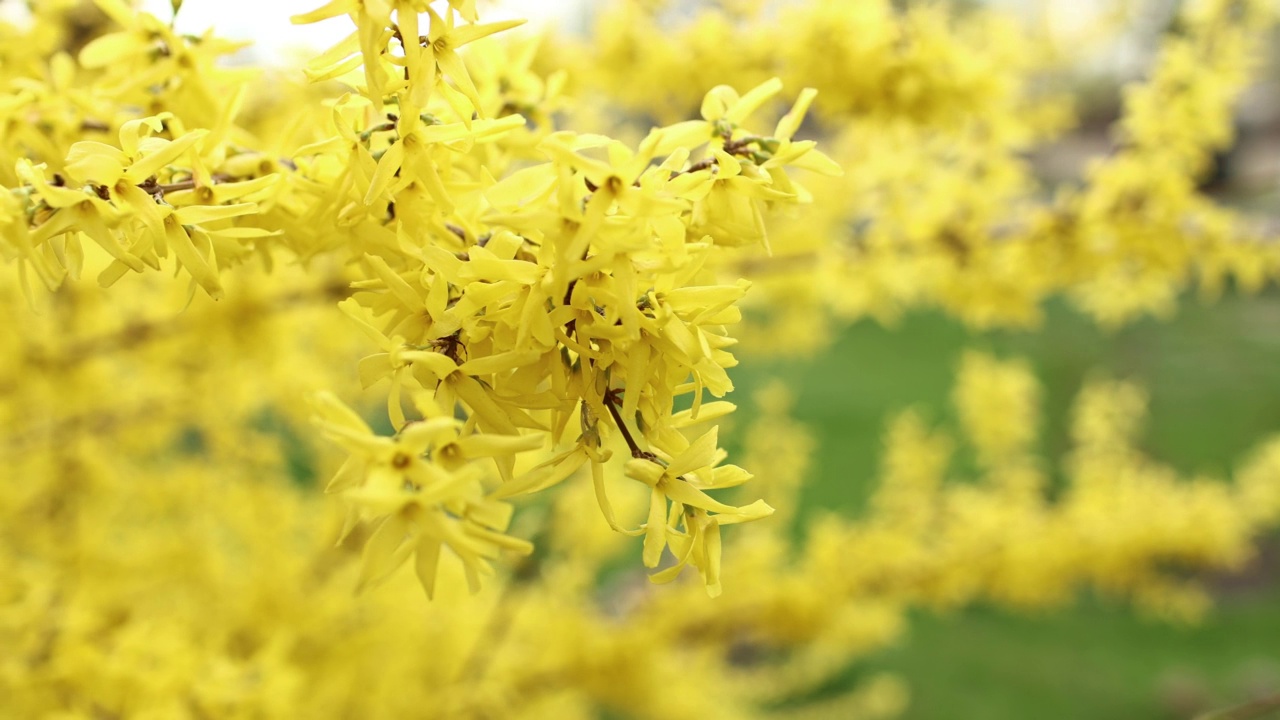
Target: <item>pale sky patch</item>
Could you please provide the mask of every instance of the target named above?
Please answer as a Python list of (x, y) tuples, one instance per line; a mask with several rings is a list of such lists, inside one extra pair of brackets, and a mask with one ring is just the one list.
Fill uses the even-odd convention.
[[(349, 34), (355, 28), (347, 18), (335, 18), (309, 25), (293, 25), (288, 18), (321, 7), (327, 0), (186, 0), (176, 22), (176, 28), (183, 33), (200, 34), (212, 26), (219, 37), (235, 40), (252, 40), (255, 45), (255, 56), (261, 60), (284, 63), (325, 48)], [(511, 18), (525, 18), (535, 25), (579, 24), (586, 5), (579, 0), (501, 0), (482, 10), (482, 22)], [(170, 0), (143, 0), (141, 8), (163, 19), (171, 17)]]

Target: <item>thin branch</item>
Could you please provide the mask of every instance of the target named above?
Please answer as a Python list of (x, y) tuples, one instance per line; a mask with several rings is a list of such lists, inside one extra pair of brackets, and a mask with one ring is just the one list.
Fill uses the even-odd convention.
[(656, 460), (656, 456), (652, 453), (641, 449), (631, 434), (618, 409), (618, 390), (610, 389), (604, 394), (603, 402), (627, 444), (633, 458), (640, 459)]

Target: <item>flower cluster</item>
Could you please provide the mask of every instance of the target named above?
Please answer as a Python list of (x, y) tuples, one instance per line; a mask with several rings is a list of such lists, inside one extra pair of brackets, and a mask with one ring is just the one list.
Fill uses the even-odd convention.
[[(752, 114), (782, 89), (774, 79), (742, 95), (726, 85), (713, 89), (702, 102), (701, 118), (651, 130), (635, 147), (600, 136), (543, 130), (537, 142), (508, 142), (526, 119), (482, 95), (456, 50), (509, 27), (512, 23), (475, 24), (471, 9), (398, 2), (382, 6), (334, 3), (294, 21), (312, 22), (351, 12), (358, 31), (325, 53), (310, 75), (322, 80), (364, 68), (353, 93), (337, 99), (334, 120), (341, 136), (311, 144), (298, 153), (340, 196), (325, 198), (315, 220), (345, 228), (344, 242), (368, 274), (343, 308), (382, 350), (360, 361), (360, 376), (366, 386), (388, 381), (388, 414), (398, 434), (411, 433), (438, 413), (464, 416), (460, 442), (491, 448), (501, 482), (483, 486), (489, 503), (550, 488), (590, 463), (600, 507), (616, 529), (603, 470), (622, 440), (629, 458), (625, 473), (653, 488), (642, 558), (654, 568), (669, 544), (681, 561), (653, 579), (672, 580), (688, 561), (700, 569), (710, 592), (719, 593), (720, 525), (765, 517), (772, 510), (761, 502), (740, 509), (715, 500), (704, 491), (739, 485), (751, 475), (723, 461), (714, 429), (691, 441), (682, 432), (676, 399), (689, 395), (688, 420), (733, 409), (726, 402), (704, 407), (705, 394), (722, 397), (733, 388), (725, 370), (735, 364), (727, 327), (737, 323), (747, 283), (720, 284), (706, 268), (721, 247), (766, 243), (764, 218), (772, 206), (800, 202), (808, 195), (787, 173), (789, 166), (838, 175), (839, 168), (807, 142), (792, 139), (814, 95), (808, 91), (770, 135), (753, 134), (746, 126)], [(404, 483), (434, 514), (444, 507), (435, 494), (445, 480), (424, 475)], [(366, 510), (385, 507), (361, 492), (374, 476), (369, 471), (338, 484), (350, 500)], [(515, 449), (552, 449), (552, 457), (517, 474)], [(395, 540), (370, 556), (392, 554), (407, 534), (388, 519)], [(438, 544), (444, 538), (418, 523), (414, 529)], [(417, 463), (427, 447), (410, 443), (409, 456)], [(418, 568), (435, 567), (419, 548)], [(407, 420), (406, 400), (422, 421)]]

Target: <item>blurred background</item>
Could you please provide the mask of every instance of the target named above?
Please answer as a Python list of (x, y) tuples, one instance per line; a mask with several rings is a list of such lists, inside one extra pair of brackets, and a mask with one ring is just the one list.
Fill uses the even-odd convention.
[[(783, 378), (797, 392), (796, 418), (810, 426), (819, 440), (815, 476), (805, 491), (804, 513), (826, 508), (856, 515), (865, 505), (878, 461), (883, 423), (891, 413), (913, 404), (944, 425), (954, 422), (949, 390), (962, 350), (975, 348), (1028, 358), (1045, 388), (1045, 421), (1039, 442), (1044, 457), (1057, 460), (1067, 449), (1067, 405), (1086, 378), (1098, 373), (1139, 381), (1151, 392), (1151, 411), (1143, 449), (1186, 475), (1226, 476), (1231, 461), (1280, 427), (1280, 294), (1273, 289), (1251, 297), (1228, 296), (1211, 305), (1189, 295), (1170, 321), (1143, 320), (1114, 331), (1104, 331), (1063, 304), (1052, 305), (1040, 332), (973, 332), (939, 312), (914, 312), (892, 328), (864, 319), (846, 330), (829, 351), (811, 360), (772, 361), (747, 358), (735, 374), (740, 398), (749, 398), (771, 378)], [(1131, 610), (1086, 597), (1075, 607), (1038, 616), (980, 607), (944, 616), (922, 613), (914, 619), (907, 642), (851, 669), (846, 684), (885, 670), (900, 673), (911, 682), (910, 719), (1178, 719), (1280, 690), (1280, 538), (1272, 537), (1244, 572), (1207, 579), (1219, 604), (1210, 618), (1195, 627), (1174, 626), (1136, 616)], [(1049, 186), (1077, 181), (1088, 159), (1106, 152), (1125, 83), (1140, 78), (1181, 4), (1178, 0), (1119, 2), (1072, 0), (1042, 3), (995, 0), (991, 4), (1071, 33), (1073, 29), (1111, 22), (1118, 32), (1068, 70), (1078, 101), (1078, 127), (1032, 157), (1038, 176)], [(1273, 44), (1267, 70), (1239, 108), (1237, 145), (1221, 156), (1207, 188), (1219, 199), (1269, 218), (1280, 214), (1280, 78)], [(288, 63), (347, 34), (341, 22), (298, 27), (287, 24), (287, 16), (317, 7), (318, 0), (187, 0), (176, 24), (196, 34), (213, 25), (222, 36), (255, 42), (243, 58)], [(503, 2), (485, 18), (516, 15), (565, 32), (585, 32), (591, 26), (592, 2)], [(141, 5), (162, 17), (169, 13), (169, 0), (148, 0)], [(0, 1), (0, 11), (20, 17), (22, 3)]]
[[(1147, 320), (1108, 334), (1064, 306), (1052, 306), (1042, 333), (995, 332), (977, 335), (943, 314), (916, 312), (892, 329), (864, 320), (846, 331), (829, 353), (809, 362), (761, 363), (748, 360), (734, 377), (743, 397), (768, 378), (783, 377), (797, 393), (796, 416), (818, 435), (816, 476), (807, 488), (803, 513), (829, 507), (856, 514), (867, 499), (880, 455), (883, 418), (908, 405), (923, 407), (934, 420), (953, 425), (950, 387), (962, 351), (975, 347), (1028, 358), (1044, 386), (1045, 419), (1039, 444), (1045, 458), (1060, 458), (1068, 445), (1066, 421), (1069, 402), (1087, 377), (1100, 373), (1140, 381), (1151, 391), (1151, 413), (1143, 449), (1184, 473), (1224, 477), (1228, 463), (1280, 425), (1280, 292), (1248, 298), (1226, 298), (1211, 306), (1186, 297), (1175, 319), (1165, 323)], [(1187, 719), (1210, 709), (1280, 691), (1280, 538), (1271, 538), (1253, 564), (1241, 573), (1208, 579), (1218, 606), (1202, 624), (1183, 628), (1140, 617), (1132, 609), (1086, 598), (1077, 606), (1034, 615), (980, 607), (941, 616), (923, 612), (913, 619), (906, 643), (857, 667), (859, 673), (894, 670), (910, 680), (912, 699), (906, 718), (1075, 719)]]

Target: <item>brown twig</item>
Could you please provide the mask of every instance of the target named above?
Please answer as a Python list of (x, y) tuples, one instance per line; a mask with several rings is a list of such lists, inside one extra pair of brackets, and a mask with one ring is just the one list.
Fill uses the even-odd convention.
[[(751, 158), (753, 154), (749, 147), (750, 144), (760, 142), (766, 138), (751, 136), (736, 140), (726, 139), (723, 148), (728, 155)], [(669, 178), (674, 178), (681, 175), (710, 169), (719, 165), (716, 157), (712, 156), (704, 158), (682, 171), (673, 172)]]
[(633, 458), (656, 461), (656, 456), (652, 453), (641, 449), (631, 434), (618, 409), (618, 396), (620, 391), (616, 389), (610, 389), (604, 393), (602, 400), (627, 444)]

